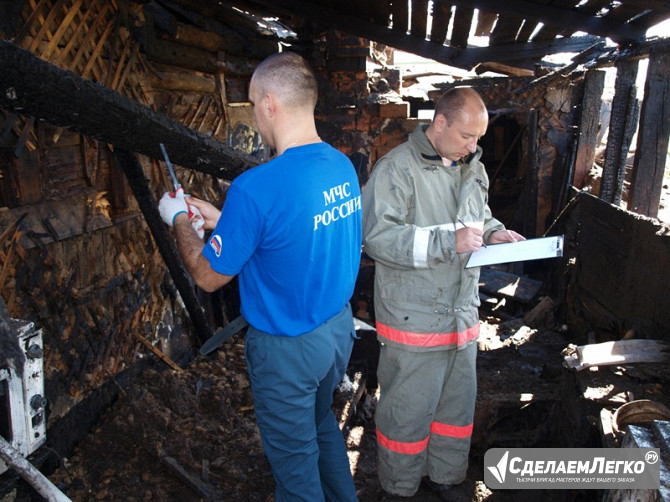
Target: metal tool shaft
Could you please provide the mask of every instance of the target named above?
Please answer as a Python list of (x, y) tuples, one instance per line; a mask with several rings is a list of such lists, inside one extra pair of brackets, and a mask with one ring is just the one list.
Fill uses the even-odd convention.
[(171, 163), (163, 143), (160, 143), (160, 147), (161, 149), (167, 166), (176, 192), (182, 186), (178, 182)]

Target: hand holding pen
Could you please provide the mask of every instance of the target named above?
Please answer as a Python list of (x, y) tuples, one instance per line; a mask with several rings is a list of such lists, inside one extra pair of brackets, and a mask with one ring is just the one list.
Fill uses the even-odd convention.
[(475, 227), (466, 225), (460, 218), (458, 221), (463, 227), (456, 230), (455, 234), (456, 248), (456, 252), (460, 253), (465, 252), (473, 252), (479, 250), (482, 246), (487, 247), (483, 240), (483, 231)]

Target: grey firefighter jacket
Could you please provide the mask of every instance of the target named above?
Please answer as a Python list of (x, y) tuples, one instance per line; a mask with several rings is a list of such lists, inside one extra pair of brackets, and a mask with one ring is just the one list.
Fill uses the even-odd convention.
[[(364, 250), (375, 262), (375, 313), (377, 322), (401, 331), (424, 334), (462, 332), (479, 324), (478, 309), (480, 303), (478, 292), (479, 268), (464, 269), (471, 253), (455, 253), (455, 230), (462, 226), (459, 221), (483, 229), (485, 243), (493, 231), (504, 229), (502, 223), (493, 218), (488, 203), (488, 176), (480, 159), (482, 152), (481, 147), (465, 161), (461, 160), (455, 166), (445, 166), (425, 135), (426, 124), (421, 124), (410, 135), (408, 141), (396, 147), (377, 162), (363, 193)], [(466, 347), (474, 339), (459, 347), (455, 342), (437, 346), (429, 344), (396, 342), (385, 337), (380, 333), (380, 341), (411, 351), (442, 350)]]

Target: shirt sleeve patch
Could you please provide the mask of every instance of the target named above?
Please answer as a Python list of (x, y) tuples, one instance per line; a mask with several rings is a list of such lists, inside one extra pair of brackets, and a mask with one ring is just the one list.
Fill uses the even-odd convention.
[(216, 257), (220, 257), (222, 249), (222, 240), (220, 236), (218, 235), (213, 235), (210, 239), (209, 243), (214, 252)]

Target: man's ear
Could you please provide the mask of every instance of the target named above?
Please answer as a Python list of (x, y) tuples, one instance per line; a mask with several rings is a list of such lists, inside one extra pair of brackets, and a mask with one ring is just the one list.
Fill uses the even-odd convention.
[(437, 114), (434, 116), (433, 123), (433, 128), (439, 133), (443, 132), (446, 128), (447, 126), (447, 122), (446, 117), (442, 114)]
[(275, 111), (275, 107), (276, 105), (274, 96), (271, 94), (266, 94), (264, 98), (263, 99), (263, 105), (267, 114), (268, 117), (272, 117), (274, 115)]

